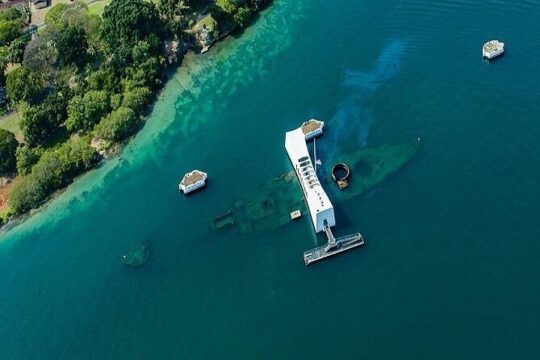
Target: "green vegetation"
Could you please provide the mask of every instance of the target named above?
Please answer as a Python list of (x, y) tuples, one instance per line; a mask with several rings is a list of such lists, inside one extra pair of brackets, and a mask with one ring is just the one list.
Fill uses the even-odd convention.
[(91, 130), (96, 123), (110, 110), (110, 101), (108, 92), (103, 90), (99, 91), (95, 90), (91, 90), (82, 95), (77, 95), (70, 100), (68, 107), (68, 117), (66, 123), (67, 130), (71, 132)]
[(106, 6), (110, 4), (111, 0), (101, 0), (97, 2), (90, 5), (89, 8), (89, 13), (93, 15), (101, 16), (103, 13)]
[(0, 128), (8, 131), (13, 133), (19, 141), (23, 141), (23, 136), (22, 132), (20, 128), (20, 119), (21, 115), (18, 112), (14, 111), (9, 114), (4, 116), (0, 121)]
[(37, 147), (31, 147), (27, 145), (24, 145), (17, 148), (16, 155), (16, 163), (17, 173), (20, 175), (25, 175), (29, 174), (31, 170), (33, 165), (38, 162), (43, 152), (43, 148)]
[(97, 126), (95, 131), (97, 136), (102, 139), (112, 141), (119, 141), (124, 139), (133, 133), (137, 125), (138, 119), (134, 111), (129, 108), (124, 107), (120, 107), (103, 118)]
[(60, 130), (60, 125), (66, 120), (67, 114), (67, 103), (69, 95), (68, 89), (63, 91), (57, 91), (47, 97), (42, 103), (35, 106), (30, 106), (26, 105), (22, 107), (23, 116), (20, 124), (24, 137), (26, 143), (31, 146), (46, 145)]
[(13, 20), (4, 20), (0, 21), (0, 45), (7, 45), (19, 37), (21, 28), (23, 24), (21, 19), (15, 19)]
[(17, 140), (15, 138), (14, 134), (6, 130), (0, 129), (0, 175), (4, 175), (9, 174), (14, 172), (16, 168), (16, 160), (15, 156), (18, 144)]
[[(105, 152), (135, 133), (141, 125), (144, 113), (163, 83), (167, 58), (171, 59), (164, 42), (186, 43), (196, 50), (209, 45), (222, 33), (246, 26), (266, 0), (104, 0), (89, 6), (83, 1), (55, 4), (44, 17), (46, 26), (31, 40), (21, 32), (27, 21), (22, 13), (12, 9), (0, 11), (0, 71), (0, 86), (5, 86), (8, 103), (19, 110), (19, 116), (11, 116), (0, 121), (0, 126), (18, 133), (24, 144), (19, 145), (13, 134), (7, 131), (0, 131), (0, 172), (13, 173), (17, 172), (19, 176), (13, 184), (9, 197), (9, 213), (22, 213), (39, 206), (56, 191), (67, 185), (77, 176), (96, 165), (102, 156), (90, 145), (98, 142)], [(5, 70), (8, 63), (15, 64), (15, 69), (6, 74)]]
[(235, 25), (242, 28), (248, 25), (250, 20), (254, 13), (267, 3), (269, 1), (263, 0), (216, 0), (217, 12), (220, 16), (232, 20)]
[(80, 139), (71, 139), (67, 141), (59, 147), (45, 151), (37, 163), (33, 166), (30, 174), (22, 177), (15, 182), (9, 196), (9, 202), (11, 209), (14, 213), (23, 213), (42, 204), (44, 200), (56, 191), (68, 184), (77, 176), (91, 168), (99, 161), (99, 157), (97, 153), (88, 143), (86, 139), (78, 138)]
[(63, 30), (58, 37), (57, 41), (58, 57), (61, 65), (68, 65), (72, 64), (80, 67), (86, 64), (88, 53), (88, 39), (83, 28), (70, 26)]
[(142, 114), (151, 99), (152, 93), (147, 87), (134, 87), (123, 94), (123, 99), (121, 105), (126, 108), (132, 109), (136, 114)]
[(29, 100), (38, 94), (43, 88), (43, 78), (41, 74), (35, 70), (22, 66), (12, 71), (7, 75), (6, 84), (6, 89), (7, 97), (14, 103), (18, 102), (22, 100), (25, 101)]

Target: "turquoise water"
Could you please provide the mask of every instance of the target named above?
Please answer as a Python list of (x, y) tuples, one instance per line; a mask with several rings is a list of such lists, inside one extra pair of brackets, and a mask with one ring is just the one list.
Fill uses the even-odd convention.
[[(534, 1), (364, 1), (279, 0), (249, 29), (237, 39), (221, 43), (206, 56), (191, 56), (164, 90), (145, 127), (119, 158), (86, 176), (34, 217), (0, 238), (0, 359), (198, 359), (309, 358), (534, 359), (539, 358), (540, 284), (536, 279), (539, 270), (540, 166), (540, 83), (538, 78), (540, 2)], [(327, 120), (328, 131), (316, 147), (322, 158), (350, 149), (422, 139), (422, 150), (407, 166), (368, 193), (354, 199), (336, 203), (338, 235), (360, 230), (367, 240), (364, 248), (306, 268), (300, 254), (322, 240), (313, 236), (307, 217), (265, 233), (241, 234), (211, 231), (211, 220), (238, 198), (256, 194), (262, 183), (290, 169), (283, 146), (285, 132), (311, 116)], [(182, 174), (194, 167), (208, 171), (211, 181), (207, 190), (184, 199), (175, 188)], [(121, 255), (143, 239), (151, 239), (153, 257), (143, 269), (127, 269), (121, 265)], [(482, 43), (496, 37), (507, 43), (507, 55), (491, 64), (480, 60)]]

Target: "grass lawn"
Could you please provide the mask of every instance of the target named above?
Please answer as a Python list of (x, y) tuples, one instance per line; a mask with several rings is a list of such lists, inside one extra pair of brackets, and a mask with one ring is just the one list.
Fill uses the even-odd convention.
[(216, 20), (210, 15), (204, 16), (201, 20), (196, 23), (194, 27), (195, 29), (199, 29), (205, 26), (210, 29), (212, 30), (216, 28), (217, 24)]
[(100, 16), (103, 14), (104, 8), (113, 0), (100, 0), (89, 5), (88, 9), (90, 14), (95, 14)]
[(19, 126), (19, 116), (17, 112), (13, 111), (13, 112), (5, 116), (0, 117), (0, 128), (7, 130), (15, 134), (16, 137), (19, 142), (23, 141), (23, 137), (22, 132)]
[[(88, 10), (89, 9), (89, 14), (95, 14), (100, 16), (103, 14), (105, 7), (113, 0), (100, 0), (89, 4)], [(157, 5), (158, 1), (159, 0), (147, 0), (154, 3)]]

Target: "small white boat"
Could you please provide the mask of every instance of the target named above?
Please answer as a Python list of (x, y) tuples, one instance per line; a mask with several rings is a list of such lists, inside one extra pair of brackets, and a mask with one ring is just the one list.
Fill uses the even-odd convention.
[(482, 50), (483, 57), (489, 60), (493, 59), (503, 54), (504, 52), (504, 48), (505, 44), (497, 40), (491, 40), (484, 44)]
[(302, 124), (301, 128), (305, 136), (305, 140), (307, 141), (312, 139), (323, 134), (324, 124), (324, 122), (319, 120), (314, 119), (310, 119)]
[(184, 175), (184, 176), (179, 185), (179, 190), (185, 194), (188, 194), (192, 192), (205, 186), (207, 178), (207, 173), (199, 170), (194, 170)]

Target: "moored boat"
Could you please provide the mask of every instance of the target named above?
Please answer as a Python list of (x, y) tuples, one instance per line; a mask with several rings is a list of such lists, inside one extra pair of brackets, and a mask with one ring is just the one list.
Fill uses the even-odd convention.
[(503, 54), (504, 52), (504, 48), (505, 44), (497, 40), (491, 40), (484, 44), (482, 50), (483, 57), (489, 60), (493, 59)]
[(179, 185), (179, 190), (185, 194), (188, 194), (205, 186), (207, 178), (207, 173), (199, 170), (194, 170), (185, 174)]
[(307, 141), (319, 136), (323, 134), (324, 124), (324, 122), (319, 120), (314, 119), (310, 119), (302, 124), (301, 129), (305, 136), (305, 140)]

